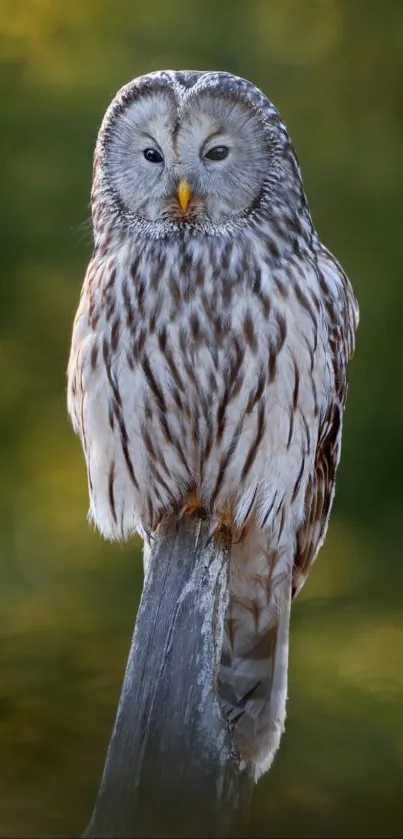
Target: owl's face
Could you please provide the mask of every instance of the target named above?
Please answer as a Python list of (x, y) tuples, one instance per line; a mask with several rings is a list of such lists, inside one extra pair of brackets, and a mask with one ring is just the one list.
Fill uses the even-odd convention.
[(136, 218), (154, 222), (169, 220), (191, 225), (206, 221), (217, 224), (242, 214), (257, 205), (269, 171), (272, 152), (268, 133), (259, 114), (244, 97), (236, 96), (232, 90), (197, 86), (181, 93), (173, 85), (157, 83), (143, 91), (140, 86), (133, 98), (118, 109), (108, 127), (105, 161), (109, 184), (125, 211)]
[(94, 185), (97, 203), (100, 190), (116, 222), (147, 227), (148, 235), (158, 236), (185, 228), (214, 233), (235, 228), (253, 212), (265, 219), (301, 213), (304, 198), (299, 169), (286, 128), (271, 102), (251, 83), (225, 72), (162, 71), (139, 77), (120, 90), (106, 112), (99, 134), (95, 158)]
[(108, 166), (110, 182), (126, 208), (132, 213), (149, 221), (159, 221), (167, 218), (188, 223), (205, 218), (217, 224), (252, 207), (258, 199), (262, 188), (269, 152), (267, 141), (260, 121), (243, 103), (233, 101), (224, 94), (218, 95), (205, 91), (190, 97), (182, 109), (169, 92), (155, 90), (128, 105), (115, 123), (112, 141), (110, 145)]

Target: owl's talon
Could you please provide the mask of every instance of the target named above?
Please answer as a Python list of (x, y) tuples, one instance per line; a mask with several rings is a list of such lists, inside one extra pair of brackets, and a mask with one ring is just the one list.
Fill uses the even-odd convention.
[(183, 505), (179, 513), (179, 521), (185, 516), (191, 517), (197, 515), (201, 516), (204, 508), (196, 492), (192, 491), (189, 495), (186, 501)]
[(233, 544), (236, 545), (240, 544), (246, 537), (249, 528), (248, 524), (244, 524), (237, 533), (237, 537), (236, 540), (234, 540)]
[(232, 541), (233, 525), (233, 520), (231, 514), (227, 512), (223, 512), (214, 517), (208, 532), (205, 543), (205, 549), (209, 546), (214, 539), (221, 539), (230, 535)]

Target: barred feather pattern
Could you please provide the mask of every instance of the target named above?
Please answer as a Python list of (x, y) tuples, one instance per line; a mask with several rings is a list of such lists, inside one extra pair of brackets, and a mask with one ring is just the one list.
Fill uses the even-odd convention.
[[(272, 105), (255, 87), (225, 74), (152, 74), (122, 89), (106, 115), (95, 152), (93, 189), (94, 253), (88, 268), (74, 325), (68, 372), (68, 410), (86, 458), (91, 519), (107, 539), (122, 540), (139, 531), (145, 540), (145, 566), (152, 534), (166, 513), (177, 514), (193, 493), (215, 520), (230, 520), (235, 535), (231, 556), (230, 583), (219, 684), (222, 706), (243, 761), (254, 761), (256, 778), (270, 767), (285, 723), (290, 609), (292, 597), (300, 590), (325, 536), (340, 455), (342, 420), (347, 390), (347, 362), (352, 353), (359, 311), (349, 282), (337, 261), (321, 244), (312, 225), (296, 159), (285, 127)], [(227, 85), (263, 111), (271, 132), (276, 131), (284, 165), (282, 184), (263, 194), (258, 206), (246, 216), (213, 230), (209, 223), (183, 225), (168, 221), (155, 225), (131, 217), (108, 184), (108, 145), (112, 123), (142, 89), (169, 83), (176, 91), (198, 85)]]

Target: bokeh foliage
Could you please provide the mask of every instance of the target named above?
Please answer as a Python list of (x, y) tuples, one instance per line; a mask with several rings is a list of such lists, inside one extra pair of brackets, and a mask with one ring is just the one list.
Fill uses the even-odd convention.
[(92, 805), (111, 728), (142, 579), (139, 544), (107, 545), (86, 525), (87, 489), (82, 455), (65, 416), (65, 374), (72, 319), (91, 246), (88, 203), (92, 151), (100, 118), (116, 89), (129, 78), (160, 66), (228, 69), (252, 79), (270, 95), (289, 125), (303, 168), (309, 200), (319, 232), (352, 277), (361, 305), (361, 324), (353, 366), (336, 506), (326, 546), (293, 612), (288, 730), (271, 773), (257, 788), (252, 817), (251, 836), (403, 836), (403, 729), (402, 500), (403, 410), (401, 360), (403, 294), (402, 267), (403, 3), (399, 0), (245, 0), (191, 2), (156, 0), (2, 0), (0, 7), (0, 147), (2, 198), (0, 205), (1, 290), (0, 317), (1, 420), (0, 547), (1, 557), (0, 836), (70, 836), (80, 834)]

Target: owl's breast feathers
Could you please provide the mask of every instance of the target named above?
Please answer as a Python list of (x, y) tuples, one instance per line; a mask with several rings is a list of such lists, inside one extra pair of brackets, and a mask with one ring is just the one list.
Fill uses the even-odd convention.
[(351, 288), (328, 252), (275, 259), (273, 243), (264, 244), (250, 235), (235, 241), (209, 238), (172, 242), (149, 240), (135, 246), (125, 243), (96, 254), (89, 266), (75, 323), (68, 375), (69, 411), (86, 453), (92, 518), (107, 538), (124, 538), (141, 526), (152, 531), (164, 512), (181, 508), (191, 491), (213, 513), (230, 515), (239, 529), (252, 519), (258, 527), (276, 527), (280, 541), (303, 520), (305, 493), (314, 473), (315, 455), (322, 423), (335, 399), (342, 410), (346, 363), (354, 330)]

